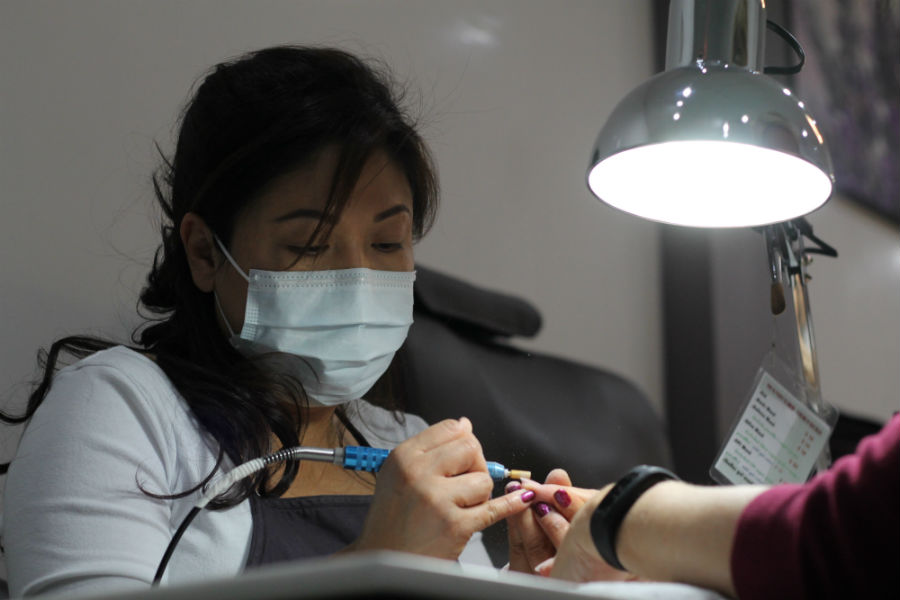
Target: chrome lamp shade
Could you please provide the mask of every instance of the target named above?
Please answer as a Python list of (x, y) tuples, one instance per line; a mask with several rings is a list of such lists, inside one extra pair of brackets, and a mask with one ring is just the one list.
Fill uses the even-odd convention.
[(670, 6), (666, 70), (634, 89), (615, 108), (595, 141), (587, 177), (590, 190), (607, 204), (647, 219), (673, 224), (706, 227), (731, 227), (754, 226), (790, 220), (815, 210), (830, 197), (834, 180), (830, 157), (816, 123), (801, 100), (779, 82), (761, 72), (766, 24), (764, 3), (760, 0), (672, 0)]

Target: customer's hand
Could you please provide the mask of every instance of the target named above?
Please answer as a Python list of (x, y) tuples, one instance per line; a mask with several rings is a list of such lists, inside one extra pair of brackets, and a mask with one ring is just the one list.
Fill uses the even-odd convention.
[[(534, 574), (538, 566), (554, 556), (569, 527), (569, 521), (545, 501), (538, 501), (531, 504), (532, 510), (518, 513), (508, 518), (509, 564), (510, 570)], [(561, 469), (555, 469), (549, 473), (545, 480), (545, 484), (559, 486), (572, 486), (568, 473)], [(521, 482), (510, 482), (506, 487), (507, 493), (522, 489), (530, 489), (537, 494), (544, 487), (533, 481), (525, 480)]]
[(378, 474), (373, 502), (360, 537), (347, 551), (380, 549), (395, 550), (456, 560), (473, 533), (528, 508), (534, 494), (521, 490), (491, 500), (493, 482), (489, 475), (480, 444), (473, 434), (471, 422), (464, 418), (457, 420), (446, 420), (436, 424), (398, 446), (385, 462)]
[[(677, 581), (714, 589), (730, 596), (735, 595), (730, 569), (730, 557), (737, 523), (742, 512), (750, 502), (767, 488), (763, 486), (733, 486), (713, 487), (692, 485), (678, 481), (663, 481), (646, 490), (631, 507), (619, 528), (616, 540), (616, 551), (621, 562), (640, 576), (615, 569), (607, 564), (597, 552), (590, 531), (590, 522), (596, 508), (613, 486), (609, 484), (591, 496), (574, 515), (557, 506), (563, 516), (571, 519), (568, 532), (560, 545), (550, 571), (552, 577), (579, 582), (603, 580), (644, 579), (663, 581)], [(547, 491), (541, 490), (535, 495), (538, 501), (547, 496)]]
[(542, 569), (543, 573), (553, 577), (577, 582), (600, 581), (632, 580), (636, 578), (629, 573), (611, 567), (602, 559), (597, 551), (590, 532), (590, 522), (595, 509), (613, 486), (607, 485), (602, 489), (593, 493), (574, 514), (564, 513), (571, 518), (571, 524), (566, 536), (558, 548), (557, 554), (548, 569)]
[[(556, 515), (552, 520), (545, 517), (537, 521), (541, 526), (545, 523), (554, 527), (559, 523), (566, 523), (553, 534), (549, 528), (544, 528), (547, 538), (554, 540), (555, 554), (534, 565), (531, 572), (578, 582), (632, 580), (636, 578), (632, 574), (610, 567), (597, 552), (590, 533), (590, 520), (595, 509), (612, 486), (608, 485), (601, 490), (593, 490), (571, 487), (566, 476), (564, 481), (561, 477), (552, 480), (549, 476), (546, 485), (527, 485), (537, 493), (533, 506), (546, 505), (550, 511), (547, 516)], [(523, 520), (523, 516), (519, 515), (508, 520)], [(537, 556), (537, 552), (532, 552), (532, 556)], [(564, 473), (558, 470), (552, 473)]]

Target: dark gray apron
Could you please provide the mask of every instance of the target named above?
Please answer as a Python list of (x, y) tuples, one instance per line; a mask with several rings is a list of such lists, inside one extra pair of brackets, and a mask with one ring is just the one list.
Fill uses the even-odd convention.
[(246, 567), (310, 558), (332, 554), (342, 549), (357, 539), (361, 531), (372, 500), (372, 495), (332, 495), (291, 498), (264, 498), (253, 495), (250, 499), (253, 527), (250, 549)]
[[(249, 554), (245, 568), (280, 562), (298, 560), (334, 554), (356, 540), (360, 534), (372, 500), (372, 495), (328, 495), (288, 498), (261, 497), (254, 494), (249, 497), (252, 517), (252, 534)], [(343, 423), (360, 445), (367, 445), (365, 438), (350, 422), (342, 417)]]

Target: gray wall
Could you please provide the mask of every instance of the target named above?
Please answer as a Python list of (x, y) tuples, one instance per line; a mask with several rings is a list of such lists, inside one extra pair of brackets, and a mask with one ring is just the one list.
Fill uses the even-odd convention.
[[(0, 393), (11, 408), (23, 401), (37, 348), (66, 333), (91, 332), (124, 339), (136, 322), (135, 300), (158, 240), (149, 177), (158, 162), (152, 143), (171, 149), (174, 122), (192, 84), (213, 63), (256, 47), (287, 42), (335, 44), (386, 60), (401, 79), (411, 82), (415, 109), (423, 116), (425, 134), (437, 157), (443, 185), (443, 206), (435, 229), (417, 250), (420, 262), (533, 300), (545, 315), (545, 329), (529, 348), (561, 354), (617, 371), (635, 381), (659, 408), (662, 402), (657, 227), (607, 208), (590, 196), (584, 183), (586, 163), (595, 134), (619, 98), (653, 71), (649, 1), (366, 1), (102, 0), (58, 1), (25, 0), (0, 3), (0, 185), (3, 213), (0, 228)], [(4, 431), (0, 456), (11, 456), (15, 437)]]
[[(816, 257), (808, 269), (808, 290), (818, 356), (823, 399), (847, 414), (884, 423), (900, 406), (900, 227), (836, 192), (824, 206), (807, 217), (816, 235), (838, 250), (839, 258)], [(721, 441), (727, 433), (738, 409), (749, 393), (757, 369), (774, 338), (778, 353), (789, 360), (797, 357), (796, 323), (789, 295), (787, 311), (773, 320), (769, 308), (769, 284), (766, 253), (760, 235), (746, 230), (714, 231), (709, 243), (713, 316), (717, 439)], [(796, 61), (790, 48), (770, 32), (767, 38), (767, 64), (791, 64)], [(789, 8), (785, 0), (772, 0), (767, 5), (767, 17), (790, 28)], [(820, 57), (812, 56), (804, 74), (815, 72)], [(797, 87), (793, 77), (776, 77), (791, 88)], [(843, 142), (837, 137), (826, 140), (833, 146)], [(845, 60), (862, 60), (857, 56), (847, 56)]]
[[(756, 372), (773, 344), (782, 362), (792, 365), (800, 378), (796, 324), (788, 288), (786, 312), (774, 318), (770, 311), (768, 263), (762, 236), (750, 229), (712, 230), (665, 228), (662, 235), (664, 286), (666, 364), (666, 411), (676, 467), (681, 476), (695, 482), (709, 482), (708, 470), (743, 402), (748, 397)], [(816, 342), (823, 399), (838, 407), (840, 413), (883, 423), (900, 407), (900, 232), (897, 225), (880, 218), (837, 194), (823, 207), (807, 217), (816, 235), (839, 250), (839, 258), (817, 257), (807, 269), (810, 304)]]
[[(807, 217), (818, 237), (838, 249), (839, 258), (816, 257), (808, 269), (808, 290), (817, 349), (823, 398), (845, 413), (884, 422), (900, 407), (900, 232), (896, 226), (838, 195), (819, 210)], [(757, 370), (774, 337), (778, 351), (790, 360), (796, 357), (796, 326), (791, 309), (774, 319), (769, 310), (769, 285), (766, 252), (759, 233), (741, 231), (716, 231), (711, 240), (714, 341), (716, 364), (717, 436), (723, 440), (738, 409), (747, 396)]]

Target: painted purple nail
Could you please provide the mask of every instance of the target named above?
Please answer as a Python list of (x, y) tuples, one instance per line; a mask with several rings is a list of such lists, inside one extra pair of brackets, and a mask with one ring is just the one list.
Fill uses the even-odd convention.
[(569, 506), (572, 502), (570, 497), (568, 493), (564, 490), (560, 489), (554, 493), (554, 498), (559, 505), (564, 508)]
[(506, 492), (508, 493), (516, 491), (522, 489), (522, 485), (520, 483), (516, 482), (510, 482), (506, 487)]
[(550, 513), (552, 509), (549, 505), (543, 502), (538, 502), (531, 506), (532, 508), (539, 517), (543, 517)]
[(535, 496), (535, 492), (531, 490), (528, 490), (521, 495), (521, 500), (524, 502), (528, 502), (532, 500)]

